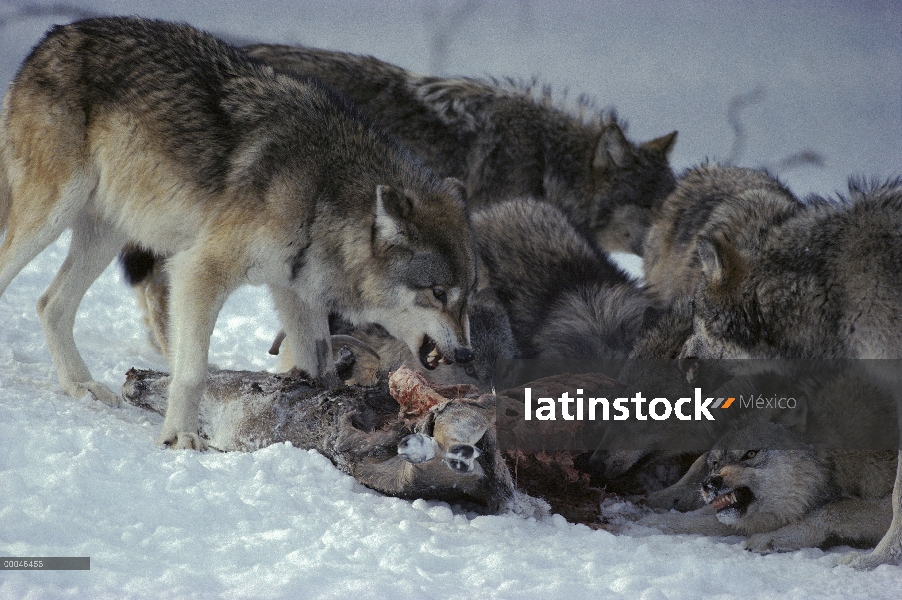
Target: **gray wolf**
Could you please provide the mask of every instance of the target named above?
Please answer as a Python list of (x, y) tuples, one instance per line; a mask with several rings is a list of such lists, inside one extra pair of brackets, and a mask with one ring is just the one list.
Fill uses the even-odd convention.
[[(676, 131), (638, 146), (624, 136), (625, 125), (612, 113), (593, 110), (584, 102), (575, 114), (553, 103), (550, 90), (508, 82), (422, 77), (373, 57), (309, 48), (260, 44), (242, 48), (248, 54), (286, 72), (315, 77), (336, 88), (437, 173), (464, 181), (471, 210), (517, 196), (538, 196), (562, 209), (580, 231), (595, 239), (604, 250), (642, 253), (650, 212), (674, 187), (674, 177), (667, 158), (676, 142)], [(167, 355), (164, 320), (167, 291), (160, 258), (132, 244), (121, 255), (124, 271), (140, 302), (154, 345)], [(597, 301), (600, 311), (605, 300)]]
[(351, 321), (380, 323), (424, 362), (431, 353), (462, 362), (471, 359), (466, 304), (475, 283), (475, 258), (462, 187), (457, 181), (437, 178), (396, 142), (355, 111), (340, 95), (318, 82), (280, 72), (189, 26), (132, 18), (90, 19), (51, 29), (24, 62), (5, 97), (0, 130), (0, 166), (6, 235), (0, 250), (0, 294), (23, 267), (68, 227), (74, 231), (68, 257), (37, 307), (63, 391), (76, 397), (89, 393), (111, 404), (119, 397), (92, 378), (73, 341), (72, 324), (83, 293), (127, 242), (158, 256), (168, 256), (173, 378), (160, 442), (176, 448), (203, 448), (197, 429), (197, 409), (205, 386), (209, 339), (222, 304), (231, 291), (243, 284), (267, 285), (294, 352), (295, 365), (314, 377), (332, 367), (328, 315), (332, 311)]
[[(699, 240), (698, 248), (702, 277), (693, 295), (693, 332), (680, 354), (684, 358), (801, 358), (902, 359), (902, 286), (898, 265), (902, 263), (902, 180), (868, 184), (852, 180), (848, 195), (835, 200), (814, 197), (807, 199), (806, 206), (776, 228), (761, 231), (760, 250), (753, 254), (742, 253), (726, 236), (717, 235)], [(879, 564), (902, 562), (902, 465), (900, 461), (893, 499), (893, 521), (887, 533), (871, 554), (857, 557), (850, 562), (857, 568), (872, 568)], [(863, 361), (869, 376), (894, 393), (897, 401), (902, 407), (902, 388), (898, 363), (892, 360)]]
[(479, 255), (480, 280), (492, 288), (507, 311), (515, 340), (523, 358), (626, 358), (639, 334), (649, 302), (636, 282), (612, 263), (605, 253), (578, 232), (563, 212), (552, 204), (531, 198), (517, 198), (472, 212), (471, 221)]
[(875, 546), (886, 532), (892, 513), (890, 500), (895, 470), (895, 451), (847, 450), (817, 451), (794, 426), (778, 419), (774, 421), (757, 419), (737, 424), (716, 443), (696, 464), (704, 467), (691, 470), (693, 475), (704, 472), (703, 479), (695, 484), (695, 495), (701, 494), (706, 506), (689, 514), (666, 513), (646, 516), (639, 522), (672, 533), (698, 533), (708, 535), (748, 535), (745, 548), (759, 552), (791, 551), (806, 547), (827, 547), (835, 545)]
[(652, 210), (650, 227), (645, 242), (643, 257), (644, 278), (649, 292), (661, 307), (691, 297), (700, 278), (700, 263), (697, 251), (698, 240), (718, 234), (728, 239), (736, 250), (751, 254), (756, 252), (760, 243), (762, 228), (774, 229), (801, 208), (802, 204), (784, 185), (764, 171), (706, 164), (686, 171), (679, 179), (675, 191)]
[(575, 113), (556, 105), (548, 88), (491, 80), (421, 76), (372, 57), (310, 48), (260, 44), (242, 48), (249, 54), (285, 71), (318, 77), (343, 93), (438, 173), (465, 181), (470, 207), (475, 208), (517, 196), (540, 197), (561, 209), (605, 250), (641, 253), (650, 210), (674, 188), (674, 177), (667, 158), (676, 141), (676, 131), (642, 144), (633, 144), (624, 135), (624, 126), (612, 112), (599, 111), (583, 100)]

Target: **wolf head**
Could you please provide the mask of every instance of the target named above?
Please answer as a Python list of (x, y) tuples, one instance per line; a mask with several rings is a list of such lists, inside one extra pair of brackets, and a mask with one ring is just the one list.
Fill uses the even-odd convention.
[(364, 310), (366, 320), (383, 326), (390, 335), (404, 342), (425, 369), (431, 370), (443, 363), (466, 363), (472, 361), (467, 305), (468, 297), (476, 285), (476, 262), (461, 182), (448, 178), (435, 188), (416, 194), (387, 185), (377, 185), (372, 231), (372, 255), (377, 267), (374, 272), (362, 275), (369, 304)]
[(686, 341), (680, 354), (680, 358), (701, 358), (710, 359), (733, 358), (749, 358), (756, 355), (755, 351), (761, 337), (761, 324), (757, 307), (757, 296), (748, 281), (748, 268), (746, 262), (730, 244), (720, 238), (706, 239), (699, 240), (697, 251), (701, 265), (702, 277), (698, 284), (691, 303), (692, 321), (692, 333)]
[(824, 499), (828, 483), (828, 471), (807, 444), (784, 424), (762, 420), (758, 420), (739, 425), (723, 436), (709, 452), (707, 460), (708, 474), (702, 485), (702, 499), (714, 509), (718, 520), (748, 534), (771, 531), (799, 518)]
[(610, 252), (626, 252), (642, 255), (647, 231), (650, 225), (651, 210), (676, 188), (676, 180), (667, 160), (675, 144), (677, 131), (636, 146), (629, 142), (618, 124), (610, 123), (603, 128), (596, 149), (592, 165), (592, 175), (595, 191), (603, 200), (596, 203), (596, 221), (593, 226), (599, 246)]

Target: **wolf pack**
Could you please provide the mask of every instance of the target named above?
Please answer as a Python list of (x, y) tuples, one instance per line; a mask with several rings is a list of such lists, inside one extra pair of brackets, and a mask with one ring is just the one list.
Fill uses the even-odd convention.
[[(799, 198), (769, 172), (707, 162), (676, 176), (669, 163), (677, 131), (640, 143), (627, 138), (624, 120), (585, 101), (568, 107), (538, 82), (419, 75), (369, 56), (309, 48), (262, 44), (236, 48), (185, 24), (110, 16), (52, 27), (25, 60), (4, 96), (0, 132), (0, 295), (23, 268), (66, 230), (73, 231), (68, 256), (36, 306), (63, 393), (116, 406), (121, 396), (94, 379), (75, 345), (72, 329), (79, 303), (91, 284), (117, 256), (141, 308), (151, 343), (167, 358), (172, 374), (159, 445), (203, 451), (197, 413), (207, 385), (209, 342), (219, 312), (229, 294), (242, 285), (267, 285), (282, 329), (269, 352), (280, 355), (281, 369), (363, 385), (403, 363), (438, 383), (471, 383), (493, 394), (499, 358), (668, 359), (688, 378), (713, 359), (902, 359), (902, 181), (851, 180), (846, 195)], [(860, 570), (902, 562), (902, 452), (882, 450), (821, 451), (811, 446), (804, 420), (778, 411), (723, 431), (673, 486), (650, 494), (641, 524), (674, 533), (748, 536), (745, 547), (761, 553), (848, 544), (874, 549), (840, 559)], [(843, 389), (866, 389), (875, 413), (895, 416), (902, 399), (898, 362), (876, 360), (839, 374), (819, 395), (839, 418), (848, 418)], [(623, 473), (652, 451), (598, 454), (592, 458), (602, 474)], [(613, 252), (642, 256), (644, 276), (637, 280), (611, 261)]]

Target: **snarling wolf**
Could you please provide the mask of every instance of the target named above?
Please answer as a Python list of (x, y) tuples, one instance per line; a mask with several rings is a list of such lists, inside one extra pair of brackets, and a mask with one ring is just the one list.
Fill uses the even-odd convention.
[[(868, 405), (853, 410), (858, 425), (862, 425), (863, 414), (875, 419), (887, 418), (892, 399), (876, 390), (867, 390), (867, 397), (848, 387), (863, 384), (846, 379), (832, 392), (822, 390), (817, 400), (830, 405), (819, 407), (820, 415), (799, 418), (792, 410), (763, 419), (755, 415), (736, 422), (693, 467), (681, 482), (655, 495), (657, 501), (666, 497), (674, 500), (673, 508), (684, 509), (694, 508), (686, 497), (686, 490), (694, 487), (694, 494), (707, 505), (689, 514), (667, 513), (647, 516), (640, 522), (673, 533), (700, 533), (708, 535), (748, 535), (745, 548), (759, 552), (788, 551), (806, 547), (825, 547), (844, 544), (870, 548), (879, 542), (891, 520), (890, 496), (895, 472), (895, 450), (825, 449), (825, 444), (836, 444), (840, 431), (849, 437), (850, 409), (848, 398), (856, 396)], [(840, 430), (822, 427), (825, 420), (845, 421)], [(806, 421), (821, 419), (815, 427)], [(857, 434), (867, 436), (864, 428)]]
[(801, 208), (802, 204), (784, 185), (764, 171), (735, 167), (706, 164), (690, 169), (679, 178), (675, 191), (652, 210), (651, 225), (645, 241), (643, 266), (645, 282), (650, 293), (660, 306), (667, 306), (690, 297), (702, 275), (697, 250), (698, 241), (714, 235), (724, 236), (739, 251), (752, 254), (758, 250), (764, 231), (775, 228)]
[(471, 360), (466, 304), (475, 283), (475, 258), (461, 183), (437, 177), (330, 88), (317, 81), (282, 72), (188, 26), (135, 18), (104, 18), (53, 27), (27, 57), (4, 98), (0, 129), (0, 209), (7, 231), (0, 253), (0, 294), (27, 263), (68, 228), (73, 230), (70, 252), (55, 279), (38, 303), (38, 310), (63, 391), (76, 397), (90, 393), (107, 403), (116, 403), (117, 395), (93, 379), (73, 342), (72, 327), (78, 304), (90, 284), (128, 242), (169, 260), (173, 379), (160, 442), (178, 448), (203, 448), (197, 429), (197, 410), (205, 385), (209, 340), (217, 315), (229, 293), (242, 284), (268, 285), (294, 353), (295, 366), (314, 377), (332, 367), (328, 316), (331, 311), (355, 323), (379, 323), (425, 364), (429, 355), (461, 362)]
[[(902, 180), (868, 184), (852, 180), (848, 195), (837, 199), (807, 198), (806, 206), (776, 227), (761, 229), (757, 253), (742, 252), (726, 235), (716, 235), (699, 240), (698, 251), (702, 276), (693, 296), (693, 332), (681, 352), (683, 358), (803, 358), (902, 359), (902, 281), (899, 266), (902, 260)], [(852, 559), (852, 565), (862, 569), (902, 561), (902, 464), (900, 460), (893, 499), (893, 522), (873, 553)], [(897, 402), (902, 406), (902, 378), (897, 360), (864, 361), (871, 378), (895, 393)]]
[(465, 181), (470, 205), (476, 208), (517, 196), (538, 196), (562, 209), (577, 225), (586, 229), (605, 250), (641, 253), (650, 210), (674, 188), (674, 177), (667, 160), (677, 138), (676, 131), (640, 145), (626, 139), (623, 125), (612, 112), (597, 111), (584, 101), (575, 113), (555, 104), (550, 90), (534, 83), (526, 86), (506, 81), (420, 76), (372, 57), (311, 48), (260, 44), (243, 48), (249, 54), (283, 70), (319, 78), (338, 89), (438, 173)]

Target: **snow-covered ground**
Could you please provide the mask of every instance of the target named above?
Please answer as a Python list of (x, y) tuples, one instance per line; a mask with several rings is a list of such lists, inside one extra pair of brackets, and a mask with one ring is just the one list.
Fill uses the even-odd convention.
[[(0, 556), (91, 556), (91, 571), (0, 571), (0, 598), (417, 597), (581, 598), (585, 597), (674, 598), (897, 598), (902, 596), (902, 567), (883, 567), (866, 574), (835, 566), (839, 553), (814, 550), (760, 557), (740, 549), (738, 537), (718, 540), (642, 532), (620, 537), (551, 518), (538, 522), (511, 516), (473, 516), (438, 502), (408, 502), (377, 495), (336, 470), (322, 456), (280, 444), (251, 454), (171, 452), (154, 445), (162, 421), (131, 408), (112, 409), (61, 394), (33, 305), (62, 261), (69, 239), (65, 236), (26, 268), (0, 299)], [(434, 9), (428, 0), (346, 2), (283, 0), (241, 3), (91, 0), (77, 4), (85, 10), (179, 19), (235, 38), (308, 44), (368, 53), (419, 71), (439, 68), (446, 74), (538, 76), (573, 95), (584, 92), (614, 106), (630, 122), (630, 136), (642, 140), (680, 129), (673, 162), (678, 171), (706, 158), (728, 157), (734, 139), (725, 114), (731, 97), (763, 88), (764, 98), (741, 113), (748, 135), (740, 165), (771, 165), (804, 148), (819, 152), (825, 163), (781, 173), (797, 193), (833, 193), (851, 173), (884, 177), (902, 174), (902, 10), (900, 2), (782, 2), (778, 3), (660, 2), (474, 2), (472, 14), (458, 26), (444, 57), (429, 56), (435, 30), (462, 1)], [(129, 367), (166, 368), (146, 342), (134, 299), (112, 266), (87, 294), (76, 322), (76, 341), (96, 378), (118, 390)], [(262, 291), (246, 288), (232, 297), (219, 318), (210, 358), (222, 368), (269, 369), (275, 363), (265, 352), (279, 326)], [(0, 78), (6, 81), (49, 24), (65, 18), (35, 17), (12, 19), (20, 3), (0, 3)]]

